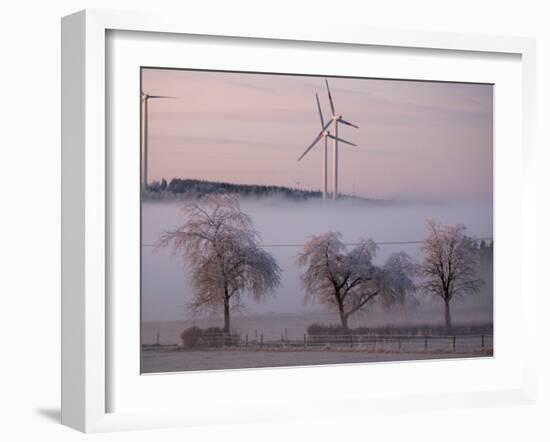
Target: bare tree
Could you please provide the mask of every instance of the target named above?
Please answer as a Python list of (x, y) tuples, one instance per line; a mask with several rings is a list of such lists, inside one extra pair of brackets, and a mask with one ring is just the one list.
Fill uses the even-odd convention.
[(433, 221), (428, 221), (428, 235), (423, 244), (422, 248), (424, 259), (420, 269), (420, 275), (423, 279), (422, 287), (426, 292), (441, 298), (444, 302), (445, 308), (445, 323), (448, 332), (452, 326), (450, 308), (450, 302), (456, 296), (477, 292), (482, 282), (477, 276), (478, 266), (478, 253), (475, 241), (466, 235), (466, 228), (463, 224), (444, 226), (437, 224)]
[(348, 252), (341, 240), (341, 234), (336, 232), (328, 232), (321, 235), (312, 237), (305, 243), (303, 251), (297, 256), (297, 264), (306, 269), (301, 278), (306, 293), (305, 301), (316, 301), (338, 311), (343, 333), (349, 333), (348, 322), (349, 317), (365, 308), (367, 304), (378, 297), (388, 304), (404, 302), (406, 293), (414, 289), (412, 278), (414, 269), (407, 254), (397, 253), (392, 255), (383, 267), (374, 265), (373, 260), (378, 246), (371, 240), (362, 240)]
[(196, 202), (187, 202), (182, 209), (187, 221), (182, 226), (173, 231), (166, 231), (160, 237), (159, 246), (164, 247), (171, 246), (175, 254), (181, 253), (191, 269), (192, 274), (193, 298), (189, 305), (192, 312), (224, 310), (224, 331), (230, 334), (231, 326), (230, 312), (242, 308), (242, 295), (247, 292), (255, 301), (259, 301), (266, 295), (273, 292), (280, 283), (280, 268), (272, 255), (259, 247), (259, 235), (254, 229), (250, 217), (241, 210), (237, 196), (229, 194), (211, 194)]

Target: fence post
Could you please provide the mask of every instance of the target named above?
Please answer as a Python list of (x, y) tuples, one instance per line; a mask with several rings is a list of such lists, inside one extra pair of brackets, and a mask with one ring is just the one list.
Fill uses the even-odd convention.
[(424, 349), (426, 353), (428, 349), (428, 337), (429, 336), (425, 335), (424, 340)]
[(307, 347), (307, 336), (308, 335), (304, 334), (304, 348)]
[(456, 350), (456, 336), (453, 336), (452, 341), (452, 349), (454, 353)]
[(401, 339), (402, 338), (398, 337), (398, 351), (401, 352)]
[(483, 351), (485, 348), (485, 337), (483, 333), (481, 336), (481, 345)]
[(285, 329), (285, 342), (289, 341), (288, 340), (288, 331), (286, 327)]
[(246, 334), (245, 337), (245, 348), (249, 347), (248, 346), (248, 334)]
[(160, 333), (157, 329), (156, 340), (156, 345), (159, 346), (160, 346)]
[(263, 345), (263, 334), (261, 334), (260, 343), (261, 348)]

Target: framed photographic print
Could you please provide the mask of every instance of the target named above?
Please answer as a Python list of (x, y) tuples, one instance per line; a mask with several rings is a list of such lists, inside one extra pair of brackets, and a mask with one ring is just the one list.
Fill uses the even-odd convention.
[(170, 69), (141, 67), (142, 118), (141, 269), (142, 373), (406, 360), (431, 358), (492, 356), (493, 352), (493, 218), (493, 84), (460, 83)]
[[(365, 414), (381, 406), (389, 411), (414, 407), (454, 407), (530, 401), (534, 381), (532, 348), (528, 338), (533, 331), (534, 303), (528, 265), (517, 278), (518, 258), (524, 263), (534, 243), (531, 212), (533, 183), (526, 174), (532, 133), (533, 43), (529, 39), (340, 29), (325, 35), (316, 29), (270, 28), (230, 24), (220, 28), (200, 21), (180, 23), (165, 17), (87, 10), (63, 19), (63, 423), (83, 431), (187, 425), (280, 418), (324, 416), (325, 404), (338, 404), (338, 414)], [(236, 412), (230, 416), (222, 412), (227, 405)]]

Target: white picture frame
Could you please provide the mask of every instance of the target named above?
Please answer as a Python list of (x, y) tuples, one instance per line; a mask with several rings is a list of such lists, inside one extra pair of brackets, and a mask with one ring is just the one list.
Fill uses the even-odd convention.
[[(110, 351), (108, 340), (108, 327), (112, 320), (107, 297), (110, 231), (105, 227), (113, 199), (109, 195), (106, 148), (107, 88), (106, 75), (106, 36), (108, 31), (137, 31), (170, 34), (212, 36), (299, 42), (336, 43), (344, 45), (437, 49), (445, 51), (468, 51), (482, 56), (487, 53), (512, 54), (521, 57), (521, 122), (521, 157), (523, 164), (521, 195), (521, 268), (522, 322), (526, 345), (521, 362), (522, 370), (521, 383), (498, 389), (465, 391), (461, 393), (431, 392), (427, 394), (378, 396), (376, 400), (368, 397), (343, 397), (338, 400), (341, 413), (365, 414), (375, 410), (395, 411), (413, 408), (446, 408), (533, 402), (535, 395), (535, 339), (528, 338), (534, 336), (536, 311), (535, 266), (528, 265), (529, 256), (535, 256), (535, 179), (531, 171), (534, 145), (535, 67), (535, 42), (526, 38), (350, 28), (343, 26), (295, 26), (278, 23), (269, 27), (251, 22), (215, 23), (193, 17), (170, 17), (107, 11), (87, 10), (63, 18), (62, 25), (62, 344), (62, 423), (85, 432), (207, 424), (210, 418), (198, 408), (194, 414), (184, 410), (173, 410), (108, 412)], [(292, 416), (325, 416), (321, 406), (308, 410), (298, 407), (274, 407), (264, 411), (253, 410), (251, 403), (243, 403), (241, 408), (252, 411), (243, 418), (233, 415), (225, 416), (225, 422), (281, 419)], [(289, 369), (286, 376), (291, 376), (294, 369)], [(262, 376), (270, 376), (268, 369)]]

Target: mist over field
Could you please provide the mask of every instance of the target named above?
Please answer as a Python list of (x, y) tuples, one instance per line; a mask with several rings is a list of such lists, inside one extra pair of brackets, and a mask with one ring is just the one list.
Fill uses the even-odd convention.
[[(318, 199), (294, 201), (279, 197), (240, 198), (241, 209), (251, 217), (255, 227), (260, 233), (262, 246), (272, 253), (282, 269), (282, 282), (275, 294), (258, 303), (244, 298), (245, 310), (234, 315), (233, 324), (236, 329), (252, 334), (259, 328), (270, 335), (279, 336), (285, 327), (298, 336), (304, 332), (306, 326), (313, 322), (338, 323), (337, 314), (322, 306), (304, 303), (304, 291), (299, 281), (301, 270), (296, 267), (295, 257), (308, 237), (330, 231), (340, 231), (344, 243), (354, 243), (363, 238), (370, 238), (378, 242), (402, 242), (423, 240), (426, 235), (426, 220), (431, 219), (444, 224), (466, 224), (468, 235), (479, 238), (492, 237), (492, 204), (488, 202), (429, 203), (404, 201), (364, 202), (339, 200), (323, 202)], [(175, 344), (184, 324), (219, 325), (223, 319), (221, 315), (198, 318), (191, 317), (185, 306), (190, 301), (192, 294), (185, 262), (180, 256), (173, 256), (170, 249), (154, 247), (163, 230), (171, 230), (183, 224), (185, 219), (181, 212), (183, 201), (144, 201), (142, 208), (142, 301), (143, 341), (153, 342), (156, 331), (163, 330), (161, 338)], [(442, 323), (442, 301), (417, 292), (416, 297), (419, 303), (416, 307), (400, 307), (388, 311), (369, 307), (366, 313), (353, 318), (351, 325), (381, 325), (388, 322), (409, 324), (418, 323)], [(492, 322), (492, 294), (487, 285), (477, 294), (453, 301), (453, 319), (458, 323)], [(416, 263), (422, 259), (420, 244), (381, 244), (375, 259), (376, 264), (382, 264), (392, 252), (406, 251)], [(165, 321), (178, 321), (164, 324), (157, 324)]]

